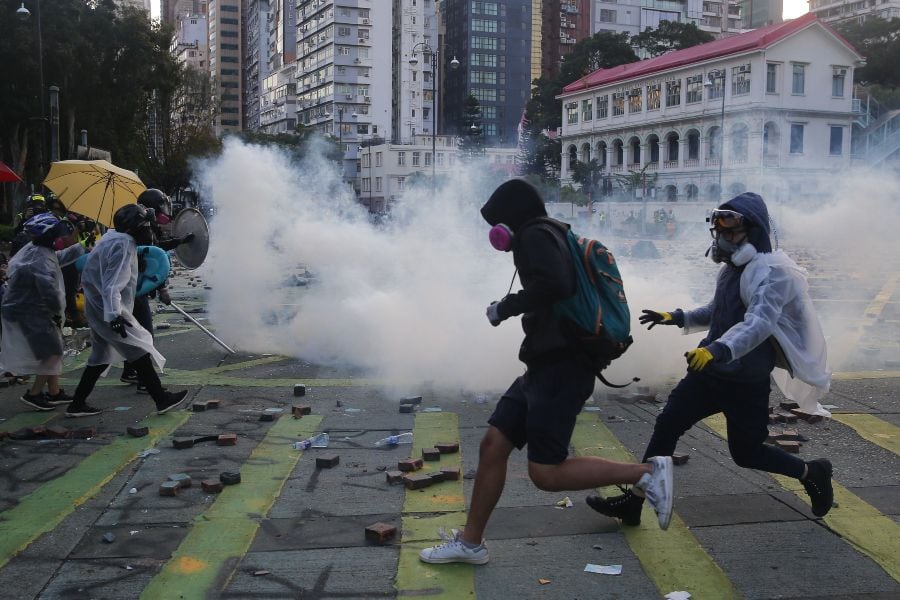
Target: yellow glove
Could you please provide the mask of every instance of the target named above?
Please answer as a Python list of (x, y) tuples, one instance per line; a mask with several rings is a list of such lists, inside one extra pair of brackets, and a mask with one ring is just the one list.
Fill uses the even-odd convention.
[(689, 370), (697, 372), (703, 370), (714, 358), (713, 354), (705, 347), (700, 347), (685, 353), (687, 359)]

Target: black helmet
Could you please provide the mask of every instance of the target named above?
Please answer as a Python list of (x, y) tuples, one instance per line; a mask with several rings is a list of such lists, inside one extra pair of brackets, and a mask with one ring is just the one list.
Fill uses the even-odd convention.
[(151, 215), (152, 213), (143, 206), (139, 204), (128, 204), (118, 209), (113, 216), (113, 221), (116, 231), (123, 233), (132, 233), (142, 227), (150, 227)]
[(147, 208), (151, 208), (158, 214), (164, 214), (170, 217), (169, 198), (161, 190), (153, 188), (148, 188), (141, 193), (137, 199), (137, 203)]

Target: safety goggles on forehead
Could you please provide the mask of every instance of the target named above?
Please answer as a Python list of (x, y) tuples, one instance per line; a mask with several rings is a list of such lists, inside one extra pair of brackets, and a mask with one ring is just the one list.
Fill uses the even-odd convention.
[(721, 209), (713, 210), (707, 221), (716, 229), (735, 229), (743, 227), (744, 216), (737, 212), (731, 210)]

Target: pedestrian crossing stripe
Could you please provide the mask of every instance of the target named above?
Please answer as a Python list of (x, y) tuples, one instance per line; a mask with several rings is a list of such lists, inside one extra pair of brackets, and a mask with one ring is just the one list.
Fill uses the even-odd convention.
[[(722, 570), (702, 547), (681, 519), (675, 513), (667, 531), (660, 531), (655, 513), (645, 501), (640, 527), (622, 527), (622, 531), (632, 551), (640, 562), (645, 572), (662, 595), (674, 590), (684, 590), (690, 592), (692, 598), (718, 600), (741, 597)], [(635, 462), (634, 457), (594, 413), (583, 413), (578, 417), (572, 439), (572, 444), (578, 456), (594, 456), (624, 462)], [(616, 486), (609, 486), (600, 490), (604, 496), (622, 493)], [(676, 495), (678, 482), (676, 477)]]
[[(888, 517), (833, 480), (834, 498), (839, 507), (833, 509), (822, 519), (827, 526), (849, 544), (872, 559), (896, 580), (900, 582), (900, 563), (897, 559), (900, 554), (900, 526)], [(782, 487), (794, 493), (804, 502), (809, 504), (809, 497), (799, 480), (781, 475), (769, 473)], [(716, 435), (727, 440), (727, 428), (724, 416), (720, 413), (702, 420)]]
[(121, 470), (136, 459), (138, 452), (156, 444), (159, 440), (170, 435), (190, 417), (191, 413), (181, 411), (160, 415), (152, 415), (143, 420), (139, 425), (150, 427), (149, 435), (141, 438), (121, 436), (91, 454), (60, 476), (42, 485), (20, 500), (16, 506), (0, 514), (0, 569), (12, 558), (25, 549), (41, 535), (51, 531), (79, 506), (94, 496)]
[(861, 437), (866, 440), (882, 447), (896, 455), (900, 455), (900, 428), (871, 414), (834, 413), (832, 416), (833, 420), (837, 421), (853, 429)]
[(217, 582), (225, 589), (239, 561), (249, 549), (259, 527), (260, 522), (268, 513), (303, 452), (294, 451), (291, 446), (294, 439), (311, 437), (316, 431), (322, 420), (321, 415), (310, 415), (298, 420), (286, 414), (278, 419), (244, 462), (240, 470), (242, 483), (234, 486), (227, 486), (204, 513), (195, 522), (186, 536), (159, 573), (152, 578), (139, 597), (146, 600), (171, 597), (173, 589), (183, 598), (204, 598), (215, 594), (213, 588)]
[[(419, 551), (440, 541), (435, 533), (442, 527), (449, 533), (452, 528), (463, 529), (466, 517), (463, 479), (455, 481), (445, 481), (420, 490), (406, 490), (402, 520), (402, 535), (396, 583), (398, 595), (407, 598), (452, 599), (475, 597), (474, 580), (474, 566), (467, 564), (450, 564), (434, 565), (421, 562), (418, 557)], [(415, 417), (410, 457), (420, 457), (422, 448), (434, 447), (437, 443), (459, 441), (458, 414), (447, 412), (434, 413), (418, 413)], [(426, 462), (426, 472), (444, 467), (462, 468), (461, 453), (442, 454), (439, 462)]]

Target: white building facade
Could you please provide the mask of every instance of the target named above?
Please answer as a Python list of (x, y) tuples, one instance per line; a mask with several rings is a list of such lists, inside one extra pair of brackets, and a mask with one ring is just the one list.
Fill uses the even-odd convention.
[(862, 22), (869, 18), (881, 18), (887, 20), (900, 17), (900, 0), (809, 0), (809, 10), (821, 20), (832, 23), (853, 19)]
[(733, 35), (741, 32), (741, 0), (685, 0), (681, 2), (669, 0), (596, 0), (593, 4), (591, 29), (592, 33), (607, 31), (612, 32), (624, 32), (632, 36), (644, 31), (648, 27), (657, 28), (662, 20), (675, 22), (696, 24), (701, 30), (709, 32), (718, 37)]
[[(575, 164), (596, 159), (608, 188), (640, 196), (645, 191), (658, 200), (718, 202), (749, 189), (767, 198), (784, 199), (815, 195), (820, 176), (850, 167), (853, 69), (863, 60), (856, 50), (810, 13), (795, 20), (612, 69), (599, 70), (566, 87), (561, 97), (563, 108), (561, 181), (570, 185)], [(630, 175), (631, 189), (625, 183)]]

